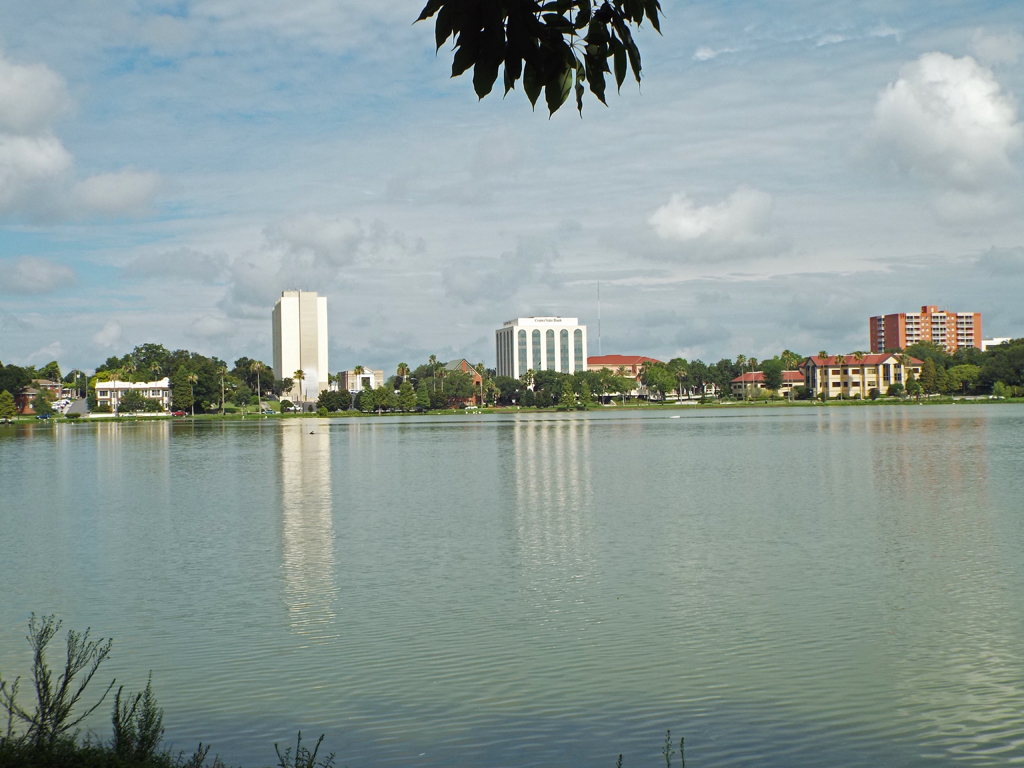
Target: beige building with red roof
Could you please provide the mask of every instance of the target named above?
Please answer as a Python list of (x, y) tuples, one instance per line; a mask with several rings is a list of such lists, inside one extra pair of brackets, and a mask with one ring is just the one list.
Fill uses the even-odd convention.
[(905, 385), (910, 373), (919, 379), (923, 362), (908, 356), (905, 363), (902, 355), (886, 354), (868, 354), (859, 359), (853, 354), (831, 356), (824, 358), (813, 356), (806, 359), (802, 366), (807, 385), (816, 397), (824, 390), (828, 392), (830, 398), (851, 398), (858, 394), (862, 399), (867, 397), (871, 389), (877, 389), (883, 395), (892, 384)]
[[(731, 388), (734, 396), (741, 397), (745, 394), (750, 397), (765, 389), (764, 376), (762, 371), (745, 372), (731, 381)], [(794, 387), (803, 386), (805, 382), (805, 378), (802, 372), (794, 370), (783, 371), (783, 381), (778, 391), (779, 395), (788, 396)]]

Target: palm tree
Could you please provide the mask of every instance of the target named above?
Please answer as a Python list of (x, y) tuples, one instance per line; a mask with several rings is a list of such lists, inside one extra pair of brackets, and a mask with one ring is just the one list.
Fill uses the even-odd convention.
[[(828, 353), (824, 350), (820, 350), (818, 356), (821, 361), (821, 366), (820, 368), (816, 366), (816, 372), (823, 392), (827, 398), (828, 392), (828, 387), (827, 389), (828, 382), (827, 365)], [(821, 381), (821, 372), (822, 370), (826, 371), (826, 380), (823, 384)]]
[(398, 377), (399, 377), (404, 381), (408, 377), (410, 370), (408, 364), (401, 362), (397, 365), (396, 373)]
[(134, 355), (128, 355), (128, 362), (123, 365), (122, 369), (127, 376), (129, 381), (130, 381), (132, 377), (138, 370), (138, 364)]
[[(739, 370), (739, 375), (743, 376), (743, 368), (746, 364), (746, 354), (736, 354), (736, 366)], [(743, 402), (746, 402), (746, 382), (741, 379), (739, 380), (743, 382)]]
[(225, 412), (225, 378), (228, 373), (227, 365), (221, 365), (218, 370), (218, 374), (220, 375), (222, 387), (221, 414), (223, 419)]
[(297, 369), (293, 374), (293, 379), (298, 382), (299, 392), (299, 400), (304, 401), (303, 389), (302, 388), (302, 383), (306, 376), (302, 369)]
[[(843, 389), (842, 385), (843, 369), (847, 361), (845, 355), (838, 354), (835, 359), (836, 364), (839, 368), (840, 374), (840, 400), (844, 399), (843, 398)], [(849, 380), (849, 376), (847, 376), (847, 381)]]
[(865, 390), (866, 376), (866, 369), (864, 363), (866, 356), (865, 352), (859, 350), (854, 352), (853, 356), (860, 366), (860, 390), (861, 400), (865, 399), (867, 394)]
[(436, 355), (429, 355), (428, 362), (431, 370), (432, 382), (432, 391), (434, 391), (435, 387), (436, 370), (438, 361)]
[(262, 362), (258, 361), (254, 361), (251, 363), (250, 370), (257, 375), (257, 392), (259, 411), (261, 415), (263, 411), (261, 399), (261, 388), (260, 375), (266, 368)]
[(199, 378), (197, 373), (193, 372), (188, 375), (187, 379), (190, 386), (190, 392), (192, 400), (191, 407), (191, 414), (194, 418), (194, 385), (198, 382)]

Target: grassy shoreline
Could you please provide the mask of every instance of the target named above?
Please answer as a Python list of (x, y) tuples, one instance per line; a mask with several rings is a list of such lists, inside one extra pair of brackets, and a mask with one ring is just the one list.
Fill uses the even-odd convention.
[[(555, 413), (580, 412), (580, 409), (571, 409), (503, 406), (495, 408), (488, 407), (468, 410), (453, 409), (407, 412), (366, 413), (356, 410), (330, 413), (325, 417), (316, 412), (300, 413), (247, 414), (231, 413), (197, 414), (193, 416), (177, 417), (166, 414), (140, 415), (101, 415), (72, 419), (56, 416), (42, 421), (33, 416), (20, 416), (10, 421), (9, 425), (48, 424), (173, 421), (184, 422), (209, 421), (254, 421), (323, 418), (372, 418), (406, 416), (467, 415), (496, 415), (514, 413)], [(671, 410), (747, 409), (752, 408), (811, 408), (961, 405), (1013, 405), (1024, 404), (1024, 398), (950, 397), (938, 397), (922, 398), (920, 402), (912, 399), (882, 398), (875, 400), (830, 400), (824, 403), (817, 400), (790, 401), (786, 400), (724, 401), (649, 402), (611, 403), (607, 405), (593, 405), (585, 410), (589, 412)]]

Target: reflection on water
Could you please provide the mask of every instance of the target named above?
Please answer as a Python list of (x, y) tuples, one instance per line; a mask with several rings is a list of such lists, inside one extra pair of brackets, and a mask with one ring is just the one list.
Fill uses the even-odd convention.
[(591, 556), (584, 542), (592, 496), (589, 431), (590, 423), (584, 420), (524, 420), (515, 422), (512, 440), (514, 455), (513, 470), (515, 482), (515, 512), (519, 546), (524, 566), (535, 589), (543, 589), (547, 581), (564, 587), (567, 579), (580, 579), (591, 564)]
[(337, 592), (335, 580), (335, 541), (332, 510), (331, 457), (330, 432), (325, 428), (310, 430), (301, 423), (284, 424), (278, 435), (280, 452), (281, 496), (283, 519), (282, 544), (282, 568), (285, 582), (284, 597), (292, 629), (318, 637), (330, 636), (327, 629), (334, 623)]

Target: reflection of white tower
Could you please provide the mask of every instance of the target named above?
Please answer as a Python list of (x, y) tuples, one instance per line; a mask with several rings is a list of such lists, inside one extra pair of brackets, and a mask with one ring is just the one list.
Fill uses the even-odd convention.
[(284, 424), (280, 434), (280, 457), (283, 521), (283, 546), (282, 565), (285, 582), (285, 602), (290, 615), (290, 625), (299, 631), (318, 634), (335, 619), (334, 605), (337, 597), (335, 578), (334, 540), (332, 510), (330, 434), (325, 430), (309, 435), (300, 424), (290, 425)]
[(302, 370), (305, 377), (302, 382), (294, 381), (294, 392), (300, 392), (304, 399), (315, 400), (321, 392), (328, 388), (328, 371), (327, 300), (315, 292), (301, 291), (285, 291), (275, 305), (272, 315), (273, 325), (273, 358), (274, 375), (276, 379), (294, 378), (294, 371)]
[(517, 499), (516, 508), (520, 545), (523, 551), (524, 565), (534, 583), (553, 579), (576, 578), (589, 569), (590, 561), (585, 545), (592, 494), (589, 459), (589, 420), (546, 420), (525, 418), (517, 421), (513, 429)]

